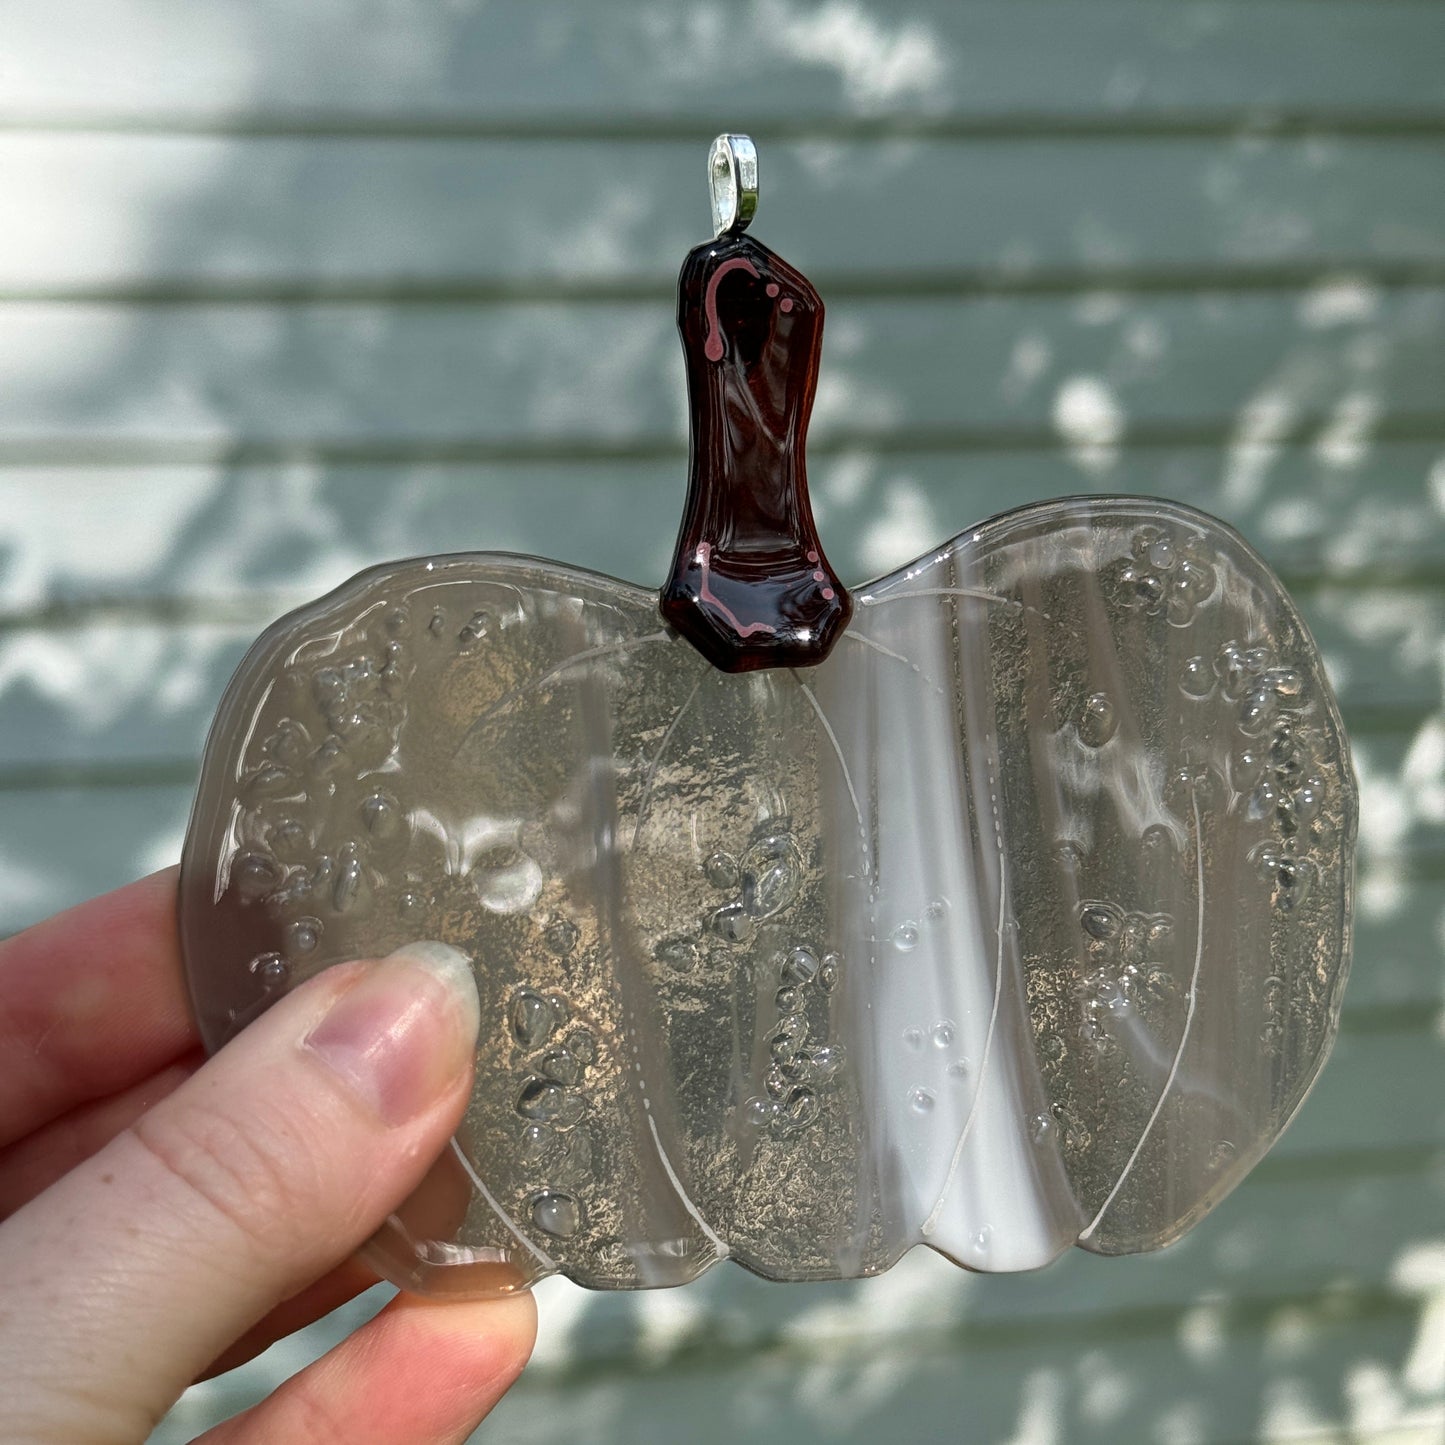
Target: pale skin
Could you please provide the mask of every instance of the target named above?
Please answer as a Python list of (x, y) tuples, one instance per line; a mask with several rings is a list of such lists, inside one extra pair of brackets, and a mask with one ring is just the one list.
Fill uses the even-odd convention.
[[(175, 874), (169, 870), (65, 913), (0, 944), (0, 1361), (0, 1439), (18, 1444), (121, 1445), (142, 1441), (191, 1381), (238, 1365), (377, 1281), (353, 1256), (444, 1148), (468, 1096), (477, 1023), (475, 992), (455, 964), (426, 966), (426, 953), (331, 968), (284, 999), (206, 1062), (187, 1007), (175, 927)], [(261, 1403), (205, 1434), (206, 1442), (463, 1442), (520, 1373), (535, 1342), (535, 1304), (525, 1292), (499, 1301), (435, 1303), (404, 1295)]]

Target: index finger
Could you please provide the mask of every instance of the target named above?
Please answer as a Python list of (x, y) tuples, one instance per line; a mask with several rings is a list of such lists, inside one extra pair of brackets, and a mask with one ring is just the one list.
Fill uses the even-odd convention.
[(176, 919), (177, 872), (173, 867), (60, 914), (0, 943), (0, 1080), (0, 1147), (31, 1132), (78, 1105), (125, 1089), (197, 1046), (183, 975)]

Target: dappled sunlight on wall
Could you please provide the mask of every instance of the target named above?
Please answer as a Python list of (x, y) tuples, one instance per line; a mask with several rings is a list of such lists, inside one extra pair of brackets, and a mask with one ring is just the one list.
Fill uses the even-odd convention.
[[(759, 235), (816, 280), (829, 310), (809, 474), (830, 558), (851, 581), (886, 572), (1004, 507), (1087, 490), (1164, 495), (1220, 514), (1284, 574), (1322, 647), (1354, 737), (1364, 799), (1356, 954), (1339, 1051), (1296, 1125), (1247, 1185), (1175, 1250), (1140, 1260), (1071, 1256), (1037, 1276), (973, 1278), (921, 1251), (876, 1282), (778, 1289), (729, 1268), (670, 1295), (598, 1296), (547, 1283), (538, 1363), (496, 1422), (515, 1441), (948, 1438), (1074, 1442), (1426, 1438), (1445, 1421), (1445, 969), (1445, 201), (1439, 182), (1445, 12), (1407, 0), (1178, 0), (1005, 0), (795, 0), (408, 5), (379, 0), (127, 0), (77, 19), (62, 0), (12, 0), (0, 25), (0, 167), (12, 219), (0, 239), (0, 920), (6, 931), (175, 856), (208, 716), (249, 637), (285, 609), (388, 557), (468, 548), (536, 553), (653, 583), (669, 559), (686, 468), (683, 375), (673, 321), (676, 265), (707, 228), (702, 155), (722, 125), (752, 130), (763, 151)], [(374, 1299), (297, 1344), (191, 1393), (157, 1439), (178, 1439), (285, 1375)]]

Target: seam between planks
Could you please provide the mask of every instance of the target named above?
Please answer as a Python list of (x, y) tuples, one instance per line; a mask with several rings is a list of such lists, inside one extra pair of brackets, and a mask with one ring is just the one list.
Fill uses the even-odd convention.
[(700, 1370), (712, 1372), (766, 1355), (770, 1361), (806, 1362), (865, 1352), (872, 1358), (882, 1351), (937, 1355), (959, 1351), (1030, 1349), (1040, 1344), (1148, 1339), (1177, 1338), (1180, 1327), (1203, 1306), (1217, 1311), (1223, 1333), (1232, 1336), (1263, 1334), (1285, 1309), (1320, 1328), (1347, 1328), (1378, 1321), (1414, 1319), (1424, 1306), (1420, 1297), (1379, 1287), (1345, 1288), (1326, 1286), (1315, 1290), (1206, 1297), (1175, 1303), (1069, 1315), (1046, 1315), (962, 1321), (924, 1330), (903, 1329), (883, 1335), (865, 1332), (833, 1334), (814, 1344), (787, 1330), (770, 1330), (750, 1340), (732, 1340), (725, 1331), (701, 1331), (655, 1357), (614, 1350), (583, 1360), (537, 1367), (533, 1387), (567, 1388), (622, 1374), (637, 1376)]
[[(658, 277), (599, 282), (558, 280), (475, 282), (454, 279), (336, 280), (234, 282), (219, 280), (119, 283), (111, 286), (0, 288), (0, 305), (163, 306), (467, 306), (614, 303), (664, 304), (672, 299), (675, 286)], [(1445, 286), (1445, 264), (1321, 256), (1318, 260), (1278, 265), (1119, 270), (1086, 268), (1018, 273), (982, 269), (973, 272), (817, 277), (817, 285), (828, 297), (865, 300), (1069, 297), (1107, 290), (1133, 295), (1207, 292), (1225, 294), (1307, 290), (1325, 280), (1344, 277), (1385, 289)]]
[[(601, 438), (552, 439), (416, 438), (352, 440), (320, 437), (295, 440), (56, 435), (0, 438), (0, 466), (68, 466), (319, 465), (444, 463), (638, 461), (686, 458), (686, 445), (681, 437), (658, 435), (617, 442)], [(879, 454), (987, 451), (1067, 452), (1056, 429), (1041, 423), (1014, 427), (831, 429), (808, 443), (811, 458), (865, 450)], [(1239, 419), (1231, 415), (1199, 421), (1142, 421), (1130, 425), (1119, 450), (1238, 446)], [(1371, 427), (1371, 442), (1413, 441), (1432, 443), (1445, 441), (1445, 410), (1420, 413), (1397, 413), (1379, 418)], [(1332, 407), (1300, 412), (1271, 444), (1283, 447), (1336, 420)]]
[[(1097, 139), (1386, 137), (1390, 138), (1445, 137), (1445, 112), (1433, 107), (1385, 108), (1233, 106), (1214, 109), (1053, 112), (1041, 111), (994, 115), (929, 116), (901, 113), (867, 116), (766, 114), (753, 107), (752, 134), (768, 143), (921, 139), (1009, 141), (1046, 139), (1084, 143)], [(236, 111), (218, 114), (179, 110), (131, 113), (41, 110), (0, 112), (0, 131), (45, 134), (129, 135), (531, 141), (606, 141), (645, 144), (707, 143), (719, 132), (737, 124), (737, 117), (720, 111), (700, 117), (601, 114), (557, 119), (544, 115), (507, 119), (317, 109), (292, 111)]]
[[(1388, 290), (1445, 287), (1445, 259), (1393, 259), (1369, 256), (1323, 255), (1314, 260), (1116, 266), (1068, 265), (1019, 269), (985, 266), (953, 270), (921, 269), (908, 272), (817, 272), (814, 282), (828, 297), (861, 300), (1068, 297), (1104, 291), (1150, 296), (1306, 291), (1326, 280), (1345, 278)], [(124, 281), (106, 285), (0, 287), (0, 304), (163, 307), (356, 305), (435, 306), (495, 306), (557, 304), (671, 303), (675, 299), (676, 279), (660, 271), (656, 274), (597, 279), (472, 280), (464, 277), (286, 278), (267, 280), (184, 279)]]

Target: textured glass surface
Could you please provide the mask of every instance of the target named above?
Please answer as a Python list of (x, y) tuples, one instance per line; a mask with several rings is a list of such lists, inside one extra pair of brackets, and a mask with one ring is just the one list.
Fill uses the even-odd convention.
[(984, 524), (895, 575), (854, 591), (854, 618), (822, 666), (725, 675), (662, 626), (656, 593), (550, 563), (495, 554), (448, 557), (375, 569), (273, 627), (255, 646), (228, 691), (209, 746), (182, 872), (182, 927), (196, 1008), (213, 1049), (299, 980), (330, 964), (429, 937), (454, 943), (474, 958), (484, 1015), (472, 1105), (453, 1149), (373, 1244), (373, 1257), (396, 1282), (441, 1293), (511, 1289), (554, 1271), (602, 1288), (679, 1284), (727, 1254), (765, 1276), (806, 1280), (877, 1273), (920, 1241), (977, 1270), (1030, 1269), (1075, 1242), (1105, 1254), (1150, 1249), (1175, 1239), (1234, 1187), (1286, 1125), (1329, 1051), (1347, 965), (1355, 795), (1345, 739), (1315, 648), (1278, 583), (1236, 535), (1202, 515), (1153, 501), (1080, 499), (1026, 508)]

